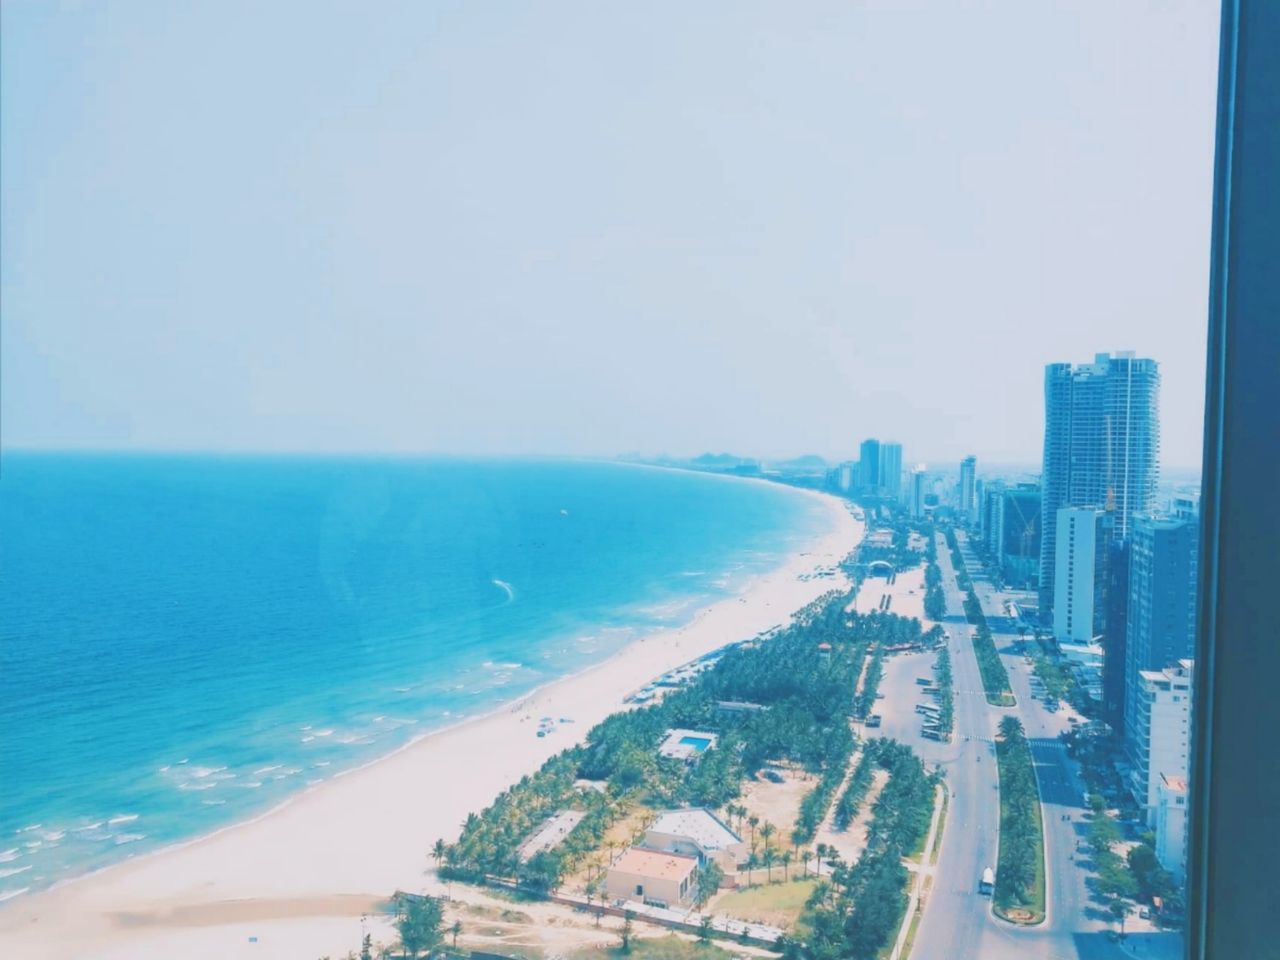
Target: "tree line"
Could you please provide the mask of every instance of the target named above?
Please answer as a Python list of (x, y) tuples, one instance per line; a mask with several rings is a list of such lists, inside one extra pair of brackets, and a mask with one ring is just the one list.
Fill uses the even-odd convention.
[(906, 907), (909, 873), (901, 861), (917, 849), (928, 830), (939, 775), (927, 773), (919, 757), (904, 745), (891, 740), (875, 740), (866, 746), (873, 763), (890, 774), (875, 803), (866, 846), (856, 863), (849, 867), (836, 860), (830, 878), (817, 884), (797, 927), (797, 937), (784, 943), (784, 956), (789, 960), (866, 960), (877, 957), (898, 930)]
[(1044, 863), (1044, 846), (1039, 792), (1030, 749), (1021, 723), (1015, 716), (1006, 716), (1000, 721), (996, 750), (999, 769), (1000, 800), (999, 857), (994, 894), (995, 905), (998, 912), (1010, 919), (1035, 921), (1043, 917), (1045, 908)]

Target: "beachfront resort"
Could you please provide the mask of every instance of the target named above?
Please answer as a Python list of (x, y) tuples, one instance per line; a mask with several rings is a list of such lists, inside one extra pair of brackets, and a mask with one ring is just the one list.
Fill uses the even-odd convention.
[[(732, 941), (732, 950), (805, 956), (874, 956), (897, 938), (917, 875), (910, 869), (943, 802), (939, 775), (906, 745), (878, 736), (875, 708), (888, 657), (902, 655), (940, 663), (942, 628), (923, 618), (925, 537), (886, 530), (870, 540), (877, 558), (893, 552), (893, 563), (877, 563), (874, 577), (854, 551), (841, 566), (844, 584), (807, 605), (790, 623), (713, 651), (635, 690), (620, 710), (469, 816), (455, 840), (441, 839), (432, 854), (436, 874), (462, 929), (491, 921), (494, 911), (528, 915), (527, 924), (509, 919), (502, 929), (507, 951), (518, 942), (525, 956), (557, 951), (551, 944), (577, 943), (577, 954), (671, 936), (713, 951), (715, 940)], [(940, 739), (947, 738), (933, 705), (927, 722)], [(949, 701), (950, 691), (930, 682), (932, 697)]]

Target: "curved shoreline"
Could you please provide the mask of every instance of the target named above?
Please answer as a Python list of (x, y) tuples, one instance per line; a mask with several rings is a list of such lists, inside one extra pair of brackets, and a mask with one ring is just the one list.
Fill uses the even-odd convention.
[[(832, 529), (787, 558), (774, 570), (754, 576), (739, 593), (698, 609), (686, 623), (643, 635), (597, 663), (545, 683), (486, 712), (418, 735), (390, 752), (361, 763), (291, 795), (262, 813), (67, 880), (0, 905), (0, 943), (20, 954), (54, 957), (175, 955), (220, 956), (257, 935), (255, 956), (303, 956), (350, 948), (359, 936), (358, 910), (349, 920), (356, 932), (346, 945), (333, 942), (334, 912), (317, 911), (331, 921), (312, 923), (258, 918), (249, 932), (230, 910), (223, 923), (211, 922), (207, 908), (199, 922), (178, 919), (216, 904), (281, 903), (312, 899), (386, 896), (396, 888), (422, 889), (431, 845), (437, 837), (455, 835), (467, 813), (485, 806), (505, 787), (587, 733), (592, 725), (623, 706), (625, 696), (671, 669), (789, 619), (797, 609), (840, 582), (805, 576), (842, 558), (858, 540), (861, 527), (841, 501), (813, 491), (794, 490), (824, 502), (832, 515)], [(574, 720), (546, 737), (535, 737), (535, 711)]]

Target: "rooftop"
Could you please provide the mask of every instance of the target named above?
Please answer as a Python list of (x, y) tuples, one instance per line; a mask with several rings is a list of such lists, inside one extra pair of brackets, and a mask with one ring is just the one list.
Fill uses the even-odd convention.
[(558, 812), (543, 823), (536, 832), (521, 845), (518, 851), (518, 855), (521, 861), (527, 861), (538, 854), (554, 848), (560, 843), (585, 816), (585, 812), (574, 810), (563, 810)]
[(1186, 778), (1179, 776), (1170, 776), (1163, 773), (1161, 776), (1165, 786), (1172, 792), (1181, 793), (1186, 793), (1188, 789)]
[(697, 858), (676, 854), (652, 851), (634, 847), (629, 849), (612, 865), (611, 869), (659, 880), (681, 881), (698, 866)]
[(733, 844), (741, 843), (742, 839), (716, 816), (705, 808), (688, 808), (663, 811), (649, 827), (650, 831), (686, 838), (693, 841), (704, 850), (717, 850), (724, 849)]

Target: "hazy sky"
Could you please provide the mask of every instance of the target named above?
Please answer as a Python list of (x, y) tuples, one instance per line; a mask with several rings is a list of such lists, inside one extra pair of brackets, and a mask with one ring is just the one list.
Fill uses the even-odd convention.
[(854, 455), (864, 435), (902, 440), (906, 460), (1038, 460), (1042, 438), (1042, 365), (1127, 348), (1161, 360), (1164, 463), (1199, 463), (1219, 4), (1208, 0), (1010, 2), (656, 3), (200, 3), (14, 0), (3, 5), (0, 397), (6, 446), (584, 453), (648, 452)]

